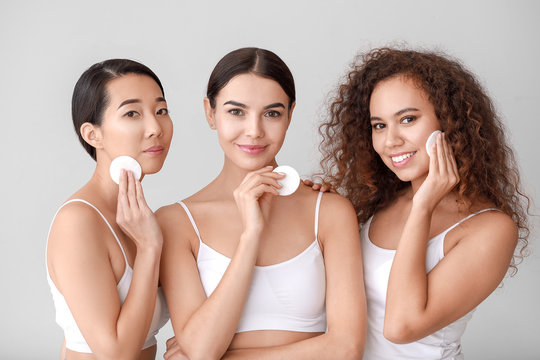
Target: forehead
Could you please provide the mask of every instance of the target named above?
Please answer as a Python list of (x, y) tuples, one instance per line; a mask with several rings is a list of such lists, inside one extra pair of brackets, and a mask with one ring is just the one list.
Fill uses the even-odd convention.
[(267, 105), (271, 103), (279, 101), (286, 105), (288, 102), (288, 97), (277, 81), (254, 74), (250, 73), (248, 74), (241, 74), (234, 77), (221, 89), (217, 96), (218, 101), (218, 105), (229, 100), (234, 100), (247, 105), (255, 105), (260, 104)]
[(163, 96), (159, 85), (150, 77), (146, 75), (130, 73), (111, 80), (107, 84), (106, 88), (108, 97), (109, 97), (111, 104), (119, 103), (127, 99), (154, 99)]
[(421, 108), (428, 107), (432, 108), (432, 105), (428, 99), (427, 95), (417, 82), (408, 77), (402, 76), (398, 76), (380, 81), (375, 87), (370, 98), (370, 111), (384, 112), (385, 111), (398, 111), (404, 108), (411, 107)]

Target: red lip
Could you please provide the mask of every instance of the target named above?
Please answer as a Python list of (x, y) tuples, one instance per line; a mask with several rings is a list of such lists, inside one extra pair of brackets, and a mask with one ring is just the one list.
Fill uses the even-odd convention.
[(249, 154), (258, 154), (262, 152), (266, 149), (266, 146), (262, 145), (244, 145), (238, 144), (239, 149)]
[(149, 154), (156, 155), (163, 153), (164, 148), (161, 146), (152, 146), (152, 147), (145, 149), (144, 152)]

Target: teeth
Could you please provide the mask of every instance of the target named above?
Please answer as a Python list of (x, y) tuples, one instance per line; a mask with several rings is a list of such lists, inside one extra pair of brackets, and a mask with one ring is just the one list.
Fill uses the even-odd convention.
[(393, 162), (400, 162), (410, 157), (415, 153), (412, 152), (410, 153), (398, 156), (396, 156), (391, 158)]

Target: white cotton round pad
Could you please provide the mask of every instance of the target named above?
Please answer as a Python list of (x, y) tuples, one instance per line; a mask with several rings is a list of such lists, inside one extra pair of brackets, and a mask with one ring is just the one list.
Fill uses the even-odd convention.
[(119, 184), (119, 180), (121, 171), (121, 169), (125, 169), (127, 171), (131, 171), (136, 179), (140, 180), (142, 174), (142, 170), (140, 164), (133, 158), (129, 156), (119, 156), (112, 161), (110, 165), (110, 175), (112, 179), (115, 183)]
[(275, 168), (272, 172), (276, 172), (285, 174), (285, 178), (277, 180), (282, 187), (278, 189), (279, 195), (283, 196), (287, 196), (295, 192), (299, 186), (300, 182), (300, 177), (298, 173), (295, 169), (290, 166), (284, 165)]
[(436, 142), (436, 138), (437, 134), (442, 133), (440, 130), (435, 130), (428, 138), (426, 142), (426, 150), (429, 156), (431, 156), (430, 151), (433, 146)]

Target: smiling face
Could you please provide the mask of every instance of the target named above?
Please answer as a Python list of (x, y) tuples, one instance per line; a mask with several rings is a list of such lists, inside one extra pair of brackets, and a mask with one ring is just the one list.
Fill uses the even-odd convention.
[(148, 76), (136, 74), (128, 74), (112, 80), (107, 85), (108, 104), (103, 115), (103, 120), (100, 126), (96, 128), (96, 135), (100, 140), (99, 145), (96, 149), (98, 162), (102, 161), (111, 162), (116, 156), (127, 155), (133, 157), (141, 165), (143, 174), (151, 174), (160, 170), (168, 152), (173, 132), (173, 126), (167, 110), (167, 105), (160, 88), (156, 82)]
[(436, 130), (440, 130), (440, 123), (435, 114), (435, 110), (424, 91), (410, 78), (399, 76), (380, 81), (375, 87), (370, 98), (370, 111), (372, 131), (372, 141), (374, 149), (379, 155), (388, 168), (392, 170), (401, 181), (412, 181), (426, 176), (429, 168), (429, 156), (426, 151), (425, 144), (430, 134)]
[(248, 171), (256, 170), (271, 164), (275, 164), (275, 157), (282, 146), (294, 106), (289, 110), (289, 98), (276, 81), (249, 73), (235, 76), (219, 92), (215, 99), (215, 108), (211, 108), (209, 100), (205, 98), (205, 108), (208, 121), (211, 127), (217, 129), (219, 142), (226, 156), (226, 161), (230, 161), (239, 167)]

